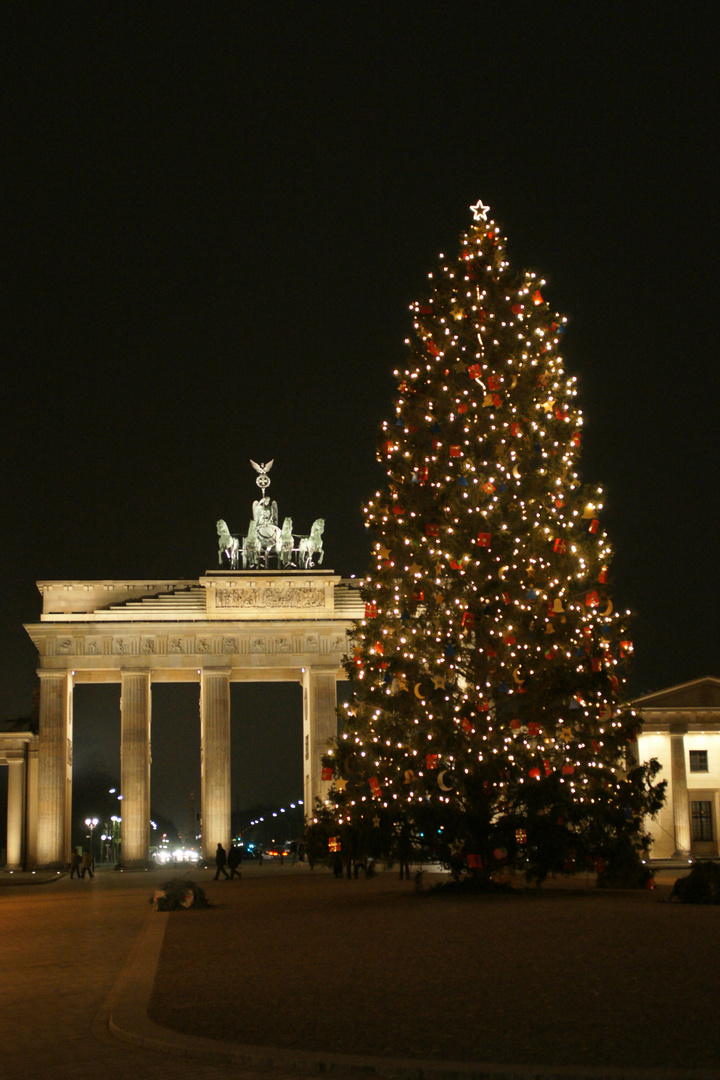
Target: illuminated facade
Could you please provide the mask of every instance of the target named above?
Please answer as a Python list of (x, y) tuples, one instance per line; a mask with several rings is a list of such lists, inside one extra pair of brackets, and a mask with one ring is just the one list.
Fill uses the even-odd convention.
[(222, 571), (183, 581), (59, 581), (38, 583), (43, 602), (40, 622), (24, 626), (39, 653), (40, 704), (36, 788), (37, 815), (22, 842), (25, 865), (58, 866), (67, 863), (70, 844), (74, 686), (83, 683), (121, 683), (121, 722), (122, 860), (128, 866), (145, 864), (149, 856), (151, 728), (151, 686), (159, 682), (191, 682), (199, 686), (201, 743), (202, 854), (212, 856), (219, 841), (226, 844), (230, 836), (230, 683), (234, 681), (299, 681), (303, 688), (303, 751), (304, 803), (309, 810), (328, 785), (322, 778), (321, 756), (329, 738), (336, 733), (336, 680), (346, 677), (341, 666), (351, 621), (364, 613), (356, 586), (329, 572)]
[(642, 730), (638, 740), (640, 761), (656, 757), (663, 767), (659, 778), (668, 780), (667, 800), (657, 819), (648, 823), (654, 841), (651, 853), (653, 859), (675, 859), (711, 857), (718, 855), (718, 826), (720, 822), (720, 679), (708, 676), (636, 699), (632, 704), (642, 719)]

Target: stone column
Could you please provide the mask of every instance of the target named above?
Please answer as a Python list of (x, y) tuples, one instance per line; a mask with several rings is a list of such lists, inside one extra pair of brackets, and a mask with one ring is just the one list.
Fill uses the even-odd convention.
[(70, 672), (55, 673), (40, 670), (38, 674), (40, 679), (40, 696), (39, 729), (37, 862), (41, 866), (63, 867), (69, 861), (72, 777), (72, 685)]
[(26, 750), (23, 748), (6, 751), (6, 759), (9, 765), (7, 808), (7, 833), (6, 864), (8, 869), (22, 869), (25, 863), (26, 821), (25, 809), (26, 801)]
[(315, 809), (315, 798), (324, 798), (330, 784), (321, 780), (322, 756), (327, 748), (328, 741), (337, 734), (336, 668), (309, 667), (303, 670), (302, 683), (303, 687), (304, 809), (306, 817), (311, 816)]
[(222, 843), (227, 850), (231, 829), (230, 714), (230, 670), (202, 670), (201, 677), (201, 797), (202, 819), (202, 847), (204, 858), (213, 860), (218, 843)]
[(121, 861), (126, 866), (144, 866), (149, 860), (150, 818), (150, 780), (151, 676), (149, 671), (125, 671), (121, 671), (121, 790), (122, 794), (121, 827)]
[(672, 858), (688, 858), (691, 850), (691, 833), (684, 742), (684, 735), (687, 729), (686, 724), (670, 722), (671, 759), (671, 786), (675, 842), (676, 848)]

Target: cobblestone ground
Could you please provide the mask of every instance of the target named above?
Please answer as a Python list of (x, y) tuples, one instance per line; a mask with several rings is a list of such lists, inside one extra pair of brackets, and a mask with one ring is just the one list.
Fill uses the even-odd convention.
[(720, 1031), (716, 1011), (720, 958), (720, 909), (668, 904), (669, 884), (650, 892), (610, 892), (573, 885), (467, 899), (420, 895), (389, 872), (368, 880), (337, 880), (325, 873), (297, 874), (274, 867), (236, 881), (202, 881), (213, 907), (170, 915), (149, 1015), (158, 1023), (191, 1034), (251, 1044), (363, 1055), (554, 1066), (714, 1069), (720, 1060)]

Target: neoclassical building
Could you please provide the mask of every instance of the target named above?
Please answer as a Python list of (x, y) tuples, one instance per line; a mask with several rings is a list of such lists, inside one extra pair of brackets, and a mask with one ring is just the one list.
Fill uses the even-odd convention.
[(64, 866), (70, 853), (72, 790), (73, 688), (80, 683), (119, 683), (121, 687), (121, 788), (123, 796), (121, 839), (124, 864), (143, 865), (149, 857), (150, 818), (151, 688), (157, 682), (189, 682), (198, 685), (200, 717), (202, 837), (203, 853), (207, 857), (230, 837), (230, 684), (234, 681), (298, 681), (303, 687), (303, 743), (304, 805), (310, 809), (328, 786), (322, 779), (321, 757), (337, 728), (335, 683), (346, 676), (342, 667), (352, 621), (365, 613), (357, 584), (325, 571), (220, 570), (189, 581), (50, 581), (37, 583), (43, 600), (40, 622), (24, 626), (39, 653), (39, 731), (9, 731), (0, 734), (0, 761), (9, 764), (7, 866)]
[(638, 698), (632, 704), (642, 720), (642, 730), (638, 740), (638, 756), (641, 761), (656, 757), (662, 766), (660, 778), (669, 781), (666, 803), (655, 821), (648, 822), (653, 839), (651, 857), (658, 860), (718, 856), (718, 825), (720, 821), (720, 678), (705, 677)]

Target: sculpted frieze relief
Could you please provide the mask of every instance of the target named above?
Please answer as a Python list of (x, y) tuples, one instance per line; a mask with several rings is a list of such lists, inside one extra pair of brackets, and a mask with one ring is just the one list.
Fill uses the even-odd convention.
[(325, 595), (324, 590), (308, 587), (263, 587), (243, 589), (218, 589), (215, 593), (216, 606), (222, 608), (284, 609), (291, 608), (316, 608), (325, 606)]

